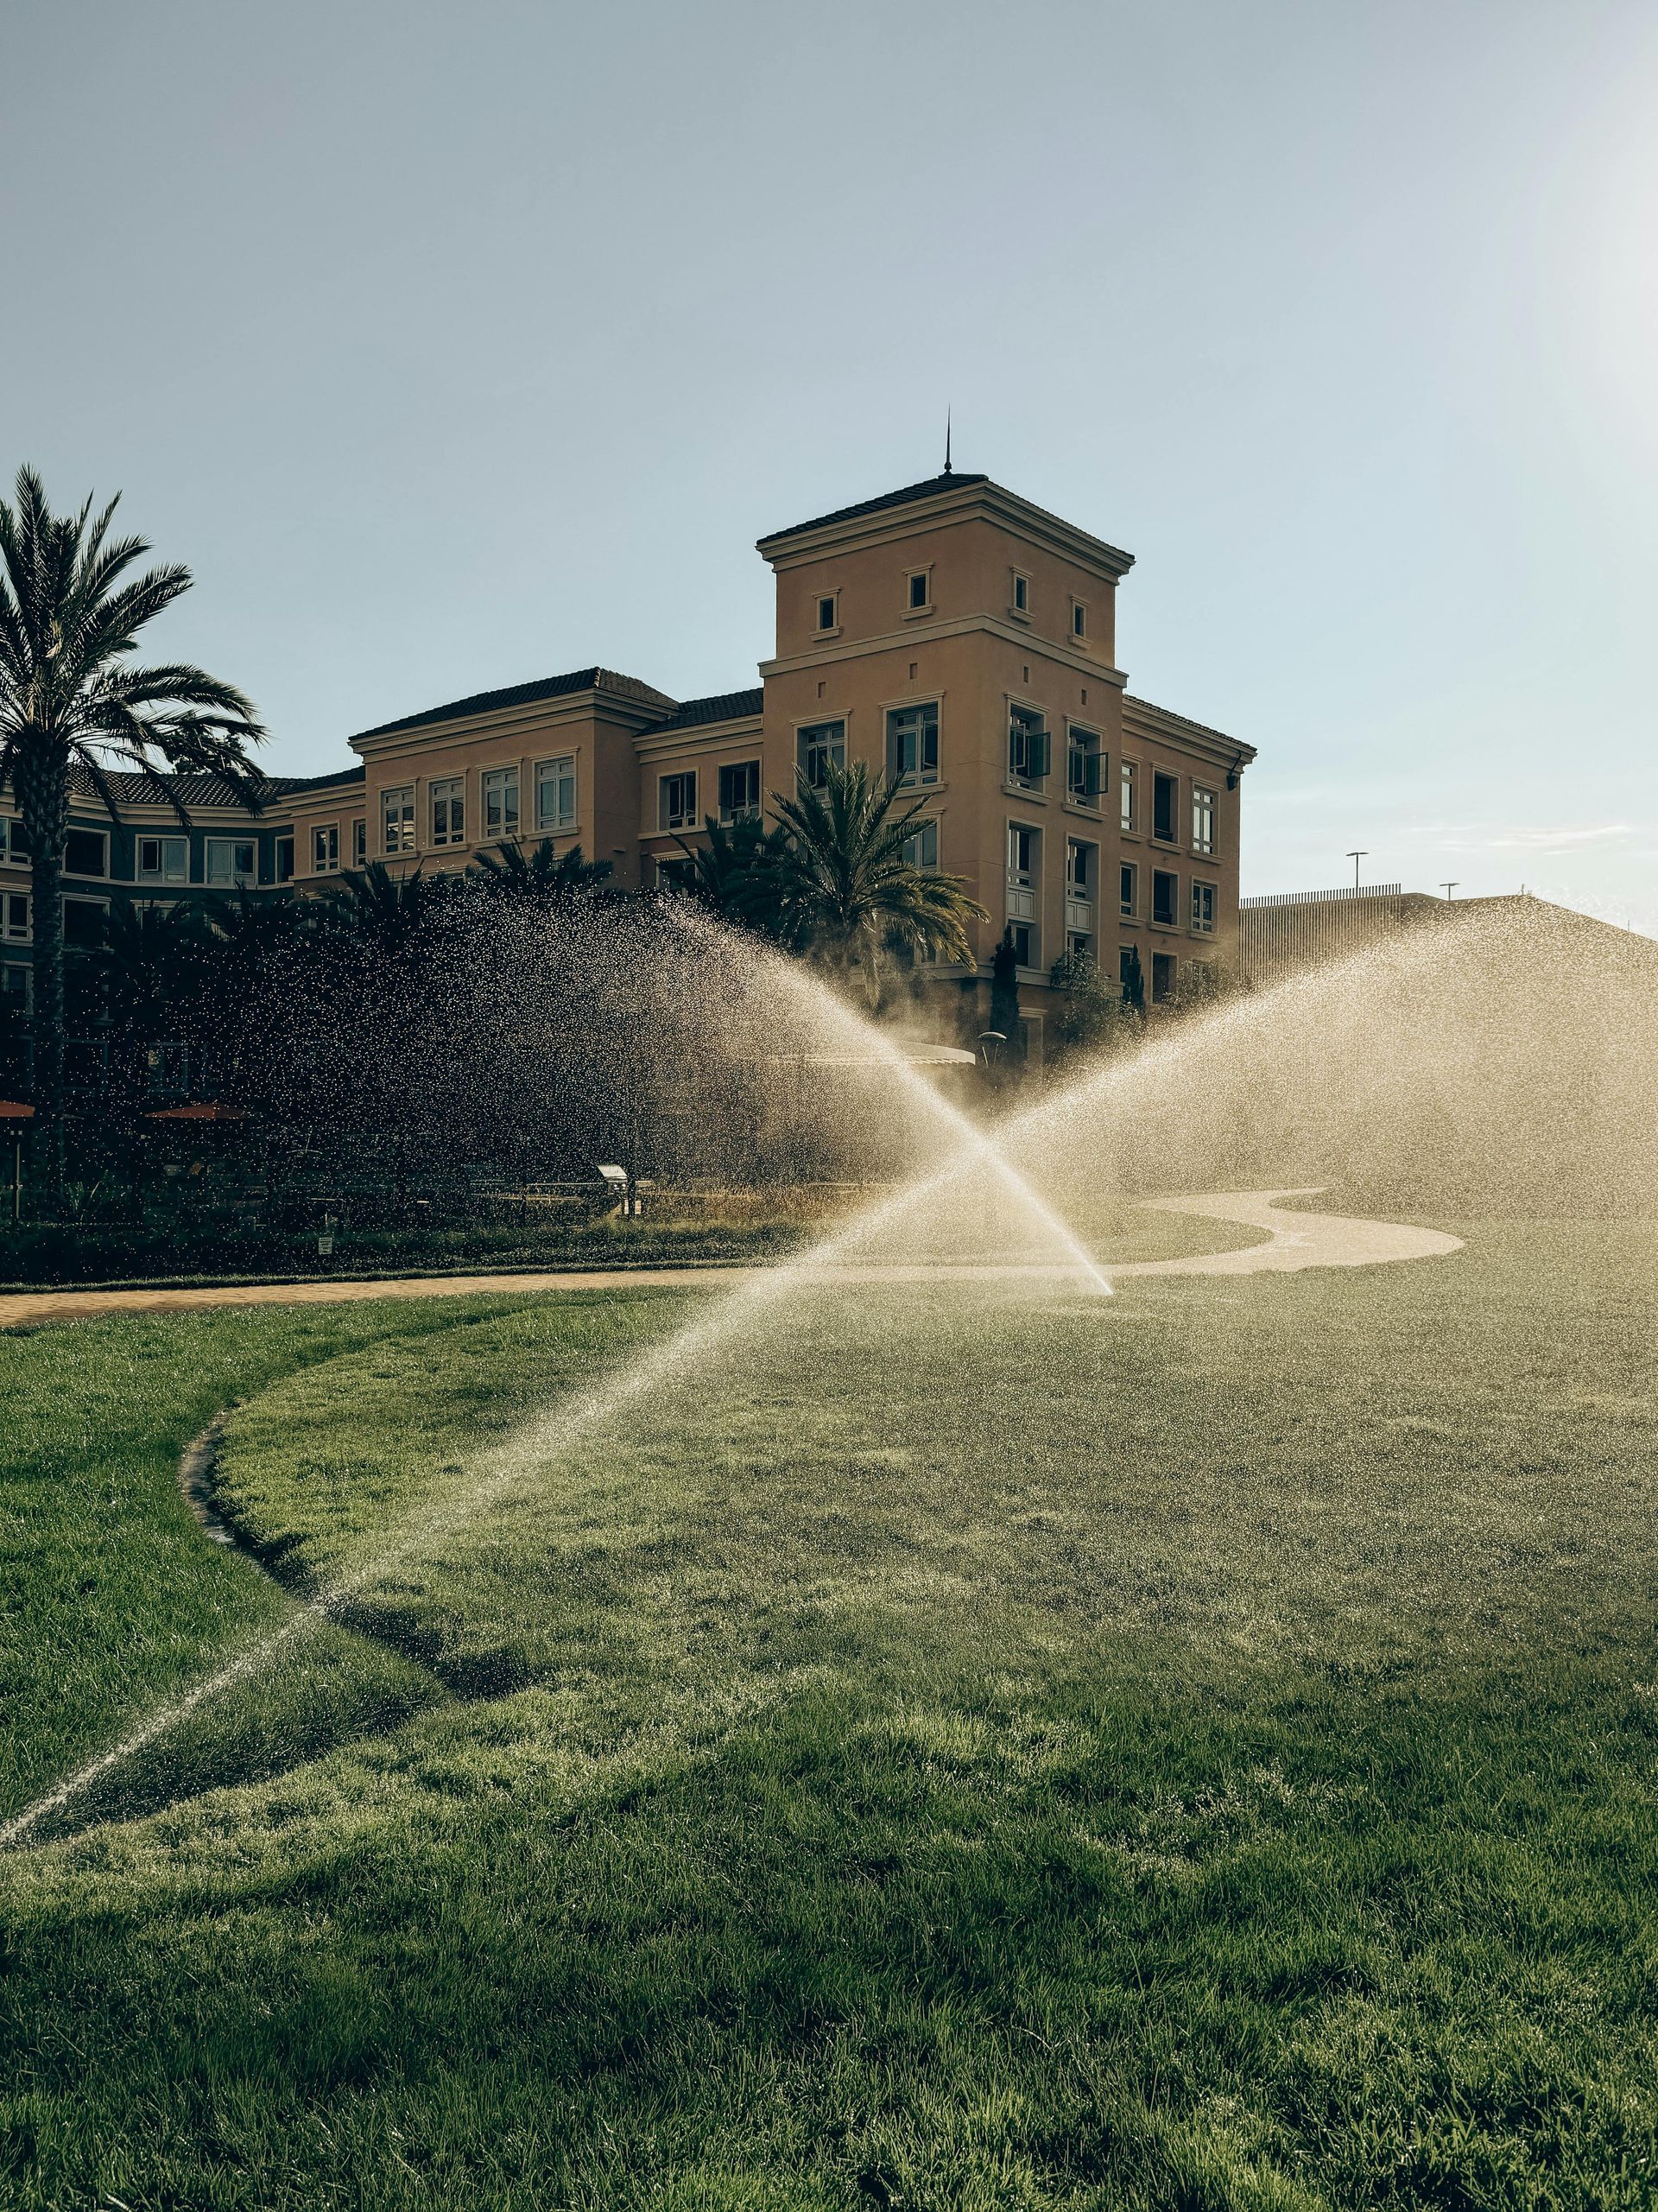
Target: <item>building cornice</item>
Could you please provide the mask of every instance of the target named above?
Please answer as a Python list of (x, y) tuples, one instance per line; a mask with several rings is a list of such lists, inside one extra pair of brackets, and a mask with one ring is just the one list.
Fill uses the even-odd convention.
[(762, 738), (763, 728), (763, 716), (751, 715), (656, 732), (647, 730), (634, 736), (636, 752), (641, 760), (661, 760), (711, 748), (756, 743)]
[[(229, 824), (245, 831), (282, 827), (288, 812), (300, 795), (277, 794), (269, 797), (256, 811), (242, 805), (208, 802), (186, 804), (187, 821), (180, 821), (178, 813), (164, 802), (133, 801), (120, 797), (113, 819), (99, 800), (89, 796), (72, 795), (68, 818), (72, 827), (161, 829), (168, 833), (184, 835), (192, 828), (216, 829)], [(20, 811), (11, 807), (0, 807), (0, 818), (21, 821)]]
[(357, 736), (349, 741), (365, 760), (380, 764), (430, 752), (442, 745), (496, 737), (514, 740), (526, 732), (600, 719), (638, 731), (661, 719), (661, 708), (598, 687), (503, 708), (488, 709), (476, 715), (437, 720), (379, 736)]
[(1113, 584), (1133, 566), (1134, 555), (1097, 538), (994, 483), (983, 482), (949, 488), (930, 498), (794, 531), (785, 531), (757, 542), (757, 549), (778, 572), (806, 566), (830, 554), (866, 550), (973, 518), (988, 520), (1007, 533), (1051, 553)]
[(1142, 738), (1192, 754), (1221, 766), (1235, 777), (1256, 757), (1256, 749), (1245, 742), (1191, 720), (1127, 693), (1123, 702), (1124, 738)]
[[(976, 615), (928, 624), (926, 641), (982, 633), (1019, 649), (1027, 658), (1044, 657), (1097, 681), (1123, 688), (1128, 681), (1126, 674), (1062, 642), (1035, 636), (1028, 630), (995, 616)], [(914, 652), (918, 633), (908, 629), (851, 642), (844, 642), (760, 662), (758, 670), (763, 679), (863, 658), (883, 650)]]

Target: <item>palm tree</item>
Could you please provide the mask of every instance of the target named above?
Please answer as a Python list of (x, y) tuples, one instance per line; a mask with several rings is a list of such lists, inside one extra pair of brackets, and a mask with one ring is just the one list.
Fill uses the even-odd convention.
[(206, 897), (197, 908), (201, 935), (197, 983), (181, 1009), (180, 1028), (194, 1049), (198, 1081), (206, 1079), (217, 1094), (263, 1109), (283, 1087), (285, 1066), (294, 1058), (294, 1033), (310, 1016), (318, 970), (315, 907), (288, 891), (263, 895), (242, 889)]
[(784, 831), (768, 831), (759, 819), (749, 815), (727, 827), (711, 814), (704, 819), (707, 843), (697, 848), (675, 837), (688, 864), (681, 887), (689, 896), (725, 922), (787, 942), (789, 934), (783, 869), (789, 842)]
[(199, 998), (206, 946), (200, 911), (192, 902), (165, 904), (122, 899), (112, 906), (104, 941), (92, 960), (101, 982), (124, 1093), (130, 1098), (141, 1088), (140, 1069), (146, 1048), (184, 1036), (187, 1011)]
[(94, 517), (90, 498), (76, 516), (54, 516), (37, 473), (26, 466), (18, 472), (14, 504), (0, 501), (0, 783), (16, 791), (30, 856), (34, 953), (35, 1102), (44, 1196), (52, 1209), (60, 1202), (65, 1167), (65, 1036), (61, 871), (72, 776), (82, 778), (116, 818), (107, 770), (117, 763), (156, 773), (183, 821), (185, 812), (162, 770), (208, 771), (221, 777), (256, 809), (261, 783), (244, 751), (264, 736), (250, 701), (237, 689), (187, 664), (134, 665), (138, 632), (191, 586), (191, 572), (177, 563), (127, 574), (150, 547), (138, 536), (111, 536), (116, 499)]
[(528, 853), (518, 840), (501, 842), (492, 852), (480, 852), (475, 864), (465, 872), (471, 884), (482, 892), (539, 907), (560, 905), (602, 885), (612, 872), (611, 862), (585, 862), (579, 843), (559, 856), (553, 840), (546, 839)]
[(971, 961), (972, 951), (966, 924), (989, 916), (964, 891), (961, 878), (918, 868), (904, 852), (927, 802), (922, 797), (895, 813), (900, 785), (895, 778), (877, 787), (862, 761), (844, 768), (831, 765), (821, 789), (803, 786), (792, 801), (773, 794), (787, 841), (779, 871), (791, 931), (843, 979), (859, 969), (871, 1005), (879, 1001), (883, 956), (889, 948), (953, 961)]
[(426, 935), (441, 901), (452, 895), (455, 878), (445, 876), (427, 877), (419, 865), (407, 876), (394, 875), (382, 862), (373, 861), (363, 871), (347, 872), (323, 895), (323, 916), (339, 933), (382, 954), (402, 957), (412, 953)]

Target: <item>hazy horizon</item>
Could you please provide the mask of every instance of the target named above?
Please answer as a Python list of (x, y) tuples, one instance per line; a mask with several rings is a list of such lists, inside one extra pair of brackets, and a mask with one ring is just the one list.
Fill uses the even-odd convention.
[(59, 507), (121, 490), (123, 520), (199, 579), (155, 641), (247, 688), (271, 728), (268, 768), (307, 774), (340, 764), (349, 732), (443, 700), (598, 661), (681, 697), (747, 686), (771, 646), (771, 576), (752, 545), (768, 529), (933, 474), (952, 407), (956, 458), (1136, 555), (1118, 597), (1118, 656), (1133, 690), (1258, 746), (1245, 786), (1244, 892), (1339, 884), (1362, 846), (1365, 878), (1474, 894), (1530, 889), (1658, 934), (1658, 782), (1646, 662), (1657, 570), (1658, 17), (1626, 0), (1352, 7), (937, 3), (592, 11), (508, 0), (237, 11), (167, 0), (140, 12), (18, 0), (0, 29), (0, 189), (9, 320), (0, 473), (33, 461)]

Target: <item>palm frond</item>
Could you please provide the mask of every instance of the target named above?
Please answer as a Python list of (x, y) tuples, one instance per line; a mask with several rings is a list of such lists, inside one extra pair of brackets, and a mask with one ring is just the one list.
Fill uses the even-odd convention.
[(579, 843), (559, 855), (554, 840), (547, 839), (528, 852), (519, 840), (503, 840), (491, 851), (481, 851), (466, 871), (466, 880), (476, 889), (495, 896), (518, 899), (529, 903), (556, 904), (595, 891), (611, 875), (611, 863), (585, 861)]
[(802, 788), (792, 799), (774, 794), (786, 840), (782, 868), (785, 897), (797, 932), (829, 966), (842, 972), (860, 969), (871, 998), (879, 994), (883, 950), (890, 945), (961, 961), (971, 958), (968, 922), (989, 916), (966, 893), (961, 879), (921, 870), (909, 861), (902, 849), (927, 808), (925, 795), (900, 805), (902, 787), (894, 779), (877, 786), (863, 762), (830, 769), (820, 789)]
[(77, 669), (90, 671), (135, 649), (139, 631), (164, 612), (189, 588), (193, 580), (189, 568), (177, 564), (149, 570), (103, 601), (65, 612), (80, 615), (73, 636), (64, 642), (73, 650)]
[[(210, 770), (256, 807), (262, 787), (244, 750), (263, 736), (250, 702), (235, 688), (182, 662), (144, 669), (130, 664), (140, 631), (189, 587), (190, 572), (177, 563), (129, 574), (149, 547), (136, 536), (114, 536), (115, 500), (96, 513), (90, 496), (77, 511), (54, 516), (37, 471), (21, 466), (11, 500), (0, 499), (0, 770), (23, 800), (36, 896), (56, 899), (57, 841), (66, 814), (72, 773), (79, 768), (112, 817), (117, 813), (106, 768), (111, 757), (156, 773), (157, 766)], [(62, 939), (56, 929), (42, 929), (35, 941), (36, 1102), (47, 1204), (63, 1181), (65, 1078)]]
[(121, 819), (117, 799), (100, 764), (91, 754), (83, 751), (79, 759), (78, 764), (102, 803), (112, 824), (118, 826)]

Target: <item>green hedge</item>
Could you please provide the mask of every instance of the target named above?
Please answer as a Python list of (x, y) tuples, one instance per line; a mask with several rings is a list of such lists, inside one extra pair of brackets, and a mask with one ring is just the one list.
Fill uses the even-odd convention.
[(24, 1225), (6, 1230), (0, 1248), (0, 1288), (21, 1289), (47, 1284), (367, 1275), (482, 1266), (506, 1269), (663, 1264), (737, 1258), (787, 1249), (805, 1233), (799, 1224), (776, 1221), (663, 1223), (607, 1220), (551, 1227), (341, 1228), (330, 1258), (320, 1258), (316, 1232), (266, 1231), (246, 1226)]

